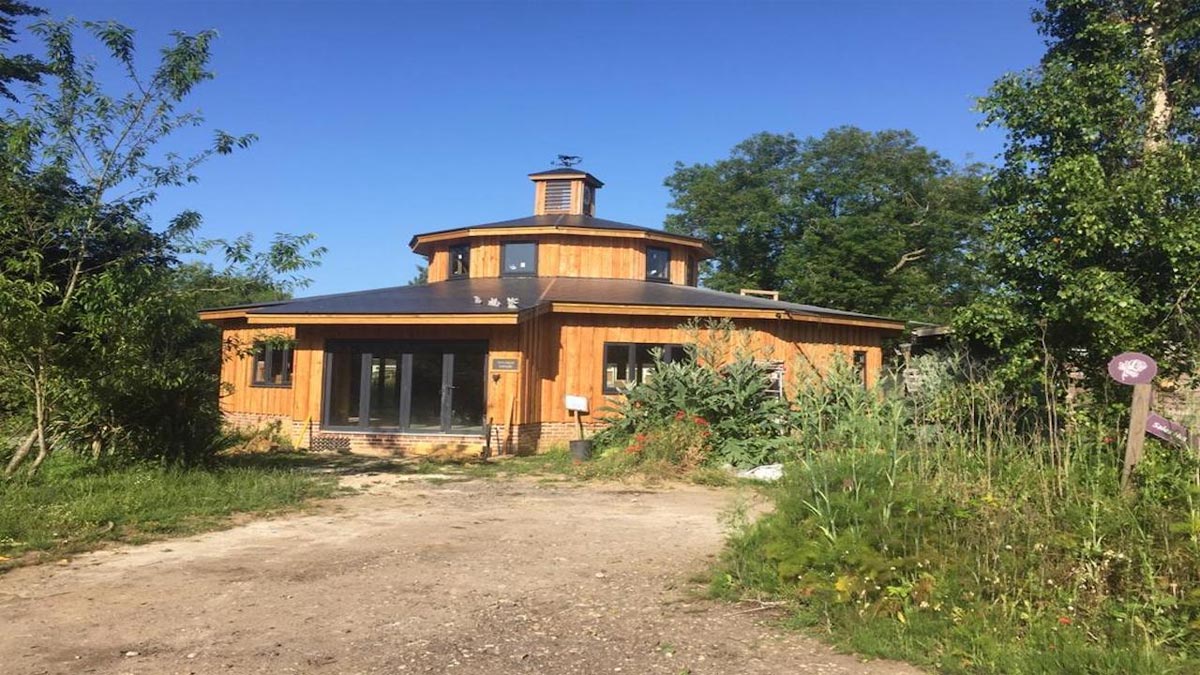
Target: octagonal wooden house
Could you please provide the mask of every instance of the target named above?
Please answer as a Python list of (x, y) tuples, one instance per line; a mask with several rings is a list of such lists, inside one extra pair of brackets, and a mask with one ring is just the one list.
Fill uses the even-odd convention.
[(681, 326), (690, 319), (726, 318), (745, 330), (756, 357), (772, 362), (781, 394), (796, 380), (796, 362), (821, 368), (839, 352), (861, 369), (865, 384), (876, 380), (882, 365), (882, 341), (904, 329), (902, 321), (697, 287), (698, 264), (713, 254), (705, 241), (656, 229), (595, 218), (596, 192), (603, 184), (592, 175), (571, 167), (530, 174), (535, 186), (534, 214), (523, 218), (436, 231), (414, 236), (410, 248), (429, 259), (428, 283), (208, 310), (201, 317), (220, 326), (227, 343), (245, 347), (231, 350), (222, 367), (223, 410), (231, 423), (250, 426), (280, 420), (299, 446), (376, 454), (509, 452), (541, 450), (574, 437), (575, 427), (565, 397), (584, 397), (590, 410), (584, 419), (593, 427), (606, 399), (652, 376), (656, 347), (667, 360), (683, 357), (682, 345), (698, 335)]

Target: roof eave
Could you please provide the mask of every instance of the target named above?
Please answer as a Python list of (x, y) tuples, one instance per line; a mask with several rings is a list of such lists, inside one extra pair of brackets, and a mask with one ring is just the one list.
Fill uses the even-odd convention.
[[(695, 248), (704, 253), (706, 257), (712, 257), (716, 254), (710, 243), (697, 238), (666, 232), (606, 228), (599, 226), (592, 228), (556, 225), (545, 225), (541, 226), (522, 226), (486, 228), (468, 227), (415, 235), (410, 239), (409, 246), (414, 253), (426, 256), (430, 254), (427, 246), (440, 241), (487, 236), (524, 235), (542, 234), (596, 236), (607, 236), (619, 238), (640, 239), (665, 242)], [(590, 229), (604, 234), (588, 234)]]

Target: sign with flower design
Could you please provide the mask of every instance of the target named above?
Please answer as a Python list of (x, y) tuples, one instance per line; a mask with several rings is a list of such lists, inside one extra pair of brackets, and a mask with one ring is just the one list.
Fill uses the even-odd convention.
[(1136, 352), (1125, 352), (1112, 358), (1108, 365), (1108, 372), (1111, 378), (1119, 383), (1129, 385), (1147, 384), (1152, 381), (1158, 371), (1157, 364), (1154, 359), (1144, 354)]

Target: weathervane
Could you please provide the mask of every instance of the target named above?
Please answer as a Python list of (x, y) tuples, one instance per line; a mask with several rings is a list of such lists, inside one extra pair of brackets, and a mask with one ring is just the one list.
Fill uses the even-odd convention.
[(579, 156), (559, 154), (554, 164), (565, 168), (569, 168), (580, 162), (582, 158)]

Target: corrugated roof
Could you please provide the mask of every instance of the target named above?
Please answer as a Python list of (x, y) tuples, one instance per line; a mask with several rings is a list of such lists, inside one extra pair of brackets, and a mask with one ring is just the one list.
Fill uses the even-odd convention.
[[(510, 313), (549, 303), (576, 303), (606, 305), (657, 306), (784, 311), (799, 314), (903, 323), (895, 319), (801, 304), (782, 302), (688, 286), (637, 280), (552, 277), (473, 278), (321, 296), (247, 306), (249, 315), (289, 314), (439, 314)], [(506, 300), (511, 297), (518, 298), (518, 309), (508, 309)], [(487, 304), (492, 297), (498, 299), (501, 307), (492, 307)]]

